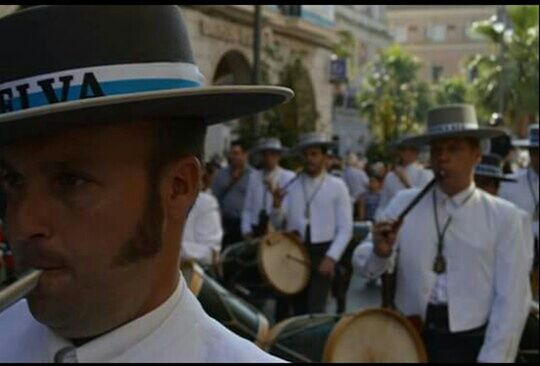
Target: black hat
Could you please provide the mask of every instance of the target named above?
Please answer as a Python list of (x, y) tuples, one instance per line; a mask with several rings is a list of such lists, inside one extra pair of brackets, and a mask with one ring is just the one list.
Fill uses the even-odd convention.
[(503, 173), (501, 166), (501, 159), (499, 155), (493, 154), (487, 154), (483, 155), (480, 163), (475, 168), (475, 175), (487, 177), (495, 179), (502, 181), (512, 182), (516, 182), (516, 180), (505, 175)]
[(80, 6), (39, 6), (16, 12), (0, 19), (0, 35), (2, 39), (0, 54), (0, 143), (4, 144), (24, 136), (74, 125), (115, 118), (139, 117), (174, 117), (199, 120), (208, 125), (263, 111), (291, 99), (294, 93), (288, 88), (269, 86), (203, 86), (204, 79), (195, 63), (187, 31), (179, 6), (174, 5)]

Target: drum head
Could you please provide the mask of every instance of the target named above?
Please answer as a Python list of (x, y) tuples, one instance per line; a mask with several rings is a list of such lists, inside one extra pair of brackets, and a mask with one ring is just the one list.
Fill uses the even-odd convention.
[(382, 309), (370, 309), (362, 311), (351, 318), (345, 318), (336, 325), (326, 343), (323, 358), (325, 362), (390, 362), (394, 363), (411, 362), (418, 363), (427, 361), (426, 351), (419, 334), (407, 319), (395, 311)]
[(291, 295), (296, 294), (303, 290), (307, 285), (309, 281), (311, 265), (308, 252), (298, 238), (291, 234), (276, 232), (272, 232), (262, 238), (259, 247), (259, 269), (273, 288), (280, 293), (286, 295)]

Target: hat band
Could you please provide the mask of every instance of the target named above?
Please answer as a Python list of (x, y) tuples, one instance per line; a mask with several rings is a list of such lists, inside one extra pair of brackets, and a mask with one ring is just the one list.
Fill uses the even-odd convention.
[(200, 87), (204, 81), (204, 77), (196, 65), (188, 63), (144, 63), (140, 64), (125, 64), (90, 67), (50, 73), (0, 84), (0, 114), (35, 108), (60, 103), (81, 100), (89, 98), (165, 90)]
[(428, 132), (431, 133), (454, 132), (457, 131), (471, 130), (475, 130), (478, 129), (478, 124), (476, 123), (453, 123), (449, 124), (443, 124), (428, 126)]
[(498, 175), (502, 175), (502, 170), (498, 167), (485, 164), (480, 164), (476, 166), (475, 171), (476, 174), (483, 174)]

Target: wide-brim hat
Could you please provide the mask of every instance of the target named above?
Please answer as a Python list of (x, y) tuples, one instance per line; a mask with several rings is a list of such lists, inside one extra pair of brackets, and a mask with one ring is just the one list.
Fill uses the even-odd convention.
[(334, 146), (335, 143), (327, 138), (326, 136), (319, 132), (310, 132), (301, 135), (298, 143), (294, 150), (301, 151), (309, 147), (315, 147), (320, 146), (318, 147), (328, 148)]
[(417, 145), (408, 141), (409, 137), (410, 138), (415, 136), (411, 134), (406, 134), (402, 136), (391, 142), (388, 146), (390, 150), (397, 150), (407, 148), (420, 149), (420, 146)]
[(277, 138), (261, 138), (257, 143), (255, 147), (251, 150), (251, 154), (255, 155), (261, 153), (265, 151), (274, 151), (283, 154), (287, 152), (289, 148), (282, 146), (281, 141)]
[(529, 137), (526, 139), (516, 139), (512, 140), (512, 145), (516, 147), (527, 148), (534, 148), (538, 149), (539, 145), (539, 124), (529, 125)]
[(501, 165), (501, 159), (498, 155), (494, 154), (486, 154), (482, 156), (481, 162), (475, 167), (475, 176), (482, 176), (491, 178), (496, 179), (500, 181), (513, 182), (518, 181), (504, 174)]
[(488, 139), (505, 134), (503, 130), (495, 128), (479, 126), (476, 116), (474, 106), (467, 104), (449, 104), (432, 109), (428, 111), (427, 122), (427, 127), (424, 134), (411, 137), (404, 139), (404, 143), (411, 144), (420, 146), (428, 144), (433, 141), (444, 138), (457, 137), (474, 137), (480, 139)]
[(0, 19), (0, 33), (3, 41), (0, 53), (1, 64), (0, 71), (0, 145), (19, 138), (67, 127), (114, 119), (167, 117), (198, 120), (210, 125), (264, 111), (291, 99), (294, 94), (290, 89), (276, 86), (205, 86), (203, 77), (195, 63), (187, 31), (179, 6), (173, 5), (117, 6), (38, 6), (11, 14)]

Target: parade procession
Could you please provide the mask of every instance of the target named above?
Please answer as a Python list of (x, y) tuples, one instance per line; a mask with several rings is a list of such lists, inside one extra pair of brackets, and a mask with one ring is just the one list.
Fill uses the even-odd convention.
[[(363, 94), (354, 101), (367, 121), (362, 130), (341, 121), (325, 125), (324, 99), (333, 92), (352, 89), (352, 74), (323, 88), (317, 71), (323, 61), (312, 58), (312, 68), (302, 66), (302, 51), (285, 71), (230, 83), (226, 75), (239, 77), (232, 65), (241, 53), (230, 50), (232, 42), (252, 44), (225, 23), (236, 17), (247, 23), (261, 15), (260, 6), (242, 5), (40, 5), (0, 7), (0, 98), (0, 363), (40, 362), (349, 363), (537, 363), (539, 350), (538, 241), (539, 194), (538, 53), (538, 15), (508, 7), (507, 18), (513, 21), (513, 36), (533, 37), (526, 47), (536, 55), (536, 71), (516, 79), (536, 86), (520, 90), (533, 98), (504, 97), (517, 94), (509, 70), (504, 87), (493, 92), (488, 102), (505, 107), (497, 111), (482, 104), (486, 95), (442, 97), (442, 83), (436, 84), (430, 103), (422, 104), (421, 87), (409, 95), (414, 81), (391, 82), (400, 94), (402, 116), (390, 111), (391, 99), (382, 73), (403, 61), (402, 70), (414, 68), (401, 51), (390, 46), (388, 61), (362, 69)], [(320, 22), (330, 10), (335, 23), (347, 16), (347, 6), (278, 6), (267, 6), (262, 13), (263, 27), (251, 35), (256, 49), (280, 43), (282, 58), (300, 47), (314, 55), (330, 54), (324, 37), (331, 32), (327, 22), (318, 29), (302, 16)], [(254, 69), (277, 70), (279, 62), (264, 52), (250, 60)], [(230, 58), (218, 63), (214, 79), (207, 71), (211, 51), (223, 46)], [(479, 86), (489, 61), (481, 55), (471, 58)], [(536, 21), (532, 31), (520, 33), (517, 12)], [(362, 17), (378, 17), (380, 6), (364, 5)], [(335, 45), (333, 61), (355, 58)], [(402, 107), (405, 99), (426, 110), (416, 114)], [(234, 120), (239, 129), (219, 138), (217, 131), (228, 131)], [(410, 14), (412, 8), (395, 6), (391, 11)], [(362, 150), (347, 144), (371, 140)], [(221, 13), (216, 30), (208, 25)], [(370, 79), (377, 86), (369, 100)], [(220, 40), (215, 47), (202, 36)], [(531, 105), (531, 113), (514, 118)], [(508, 50), (505, 65), (514, 63)]]

